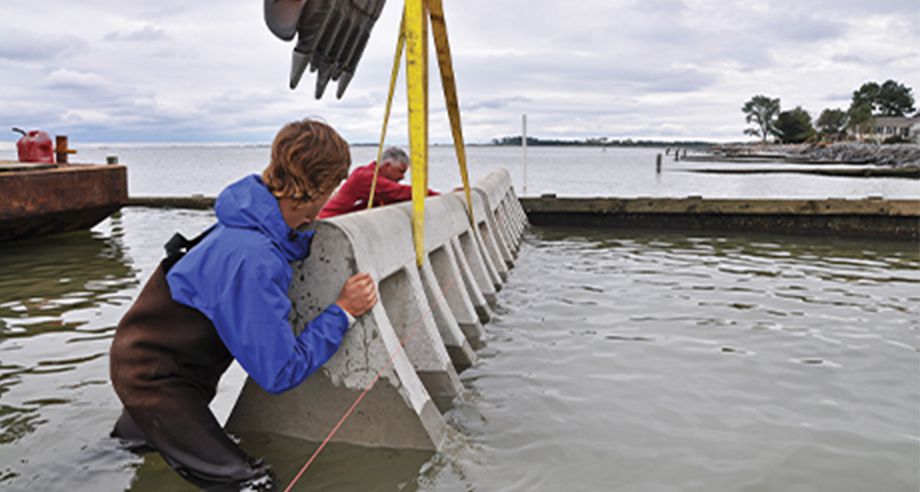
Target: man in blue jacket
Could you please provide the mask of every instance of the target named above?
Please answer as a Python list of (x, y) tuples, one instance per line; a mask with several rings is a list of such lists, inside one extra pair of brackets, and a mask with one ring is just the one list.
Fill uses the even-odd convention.
[(231, 184), (219, 195), (215, 207), (218, 223), (203, 239), (178, 258), (176, 254), (162, 262), (117, 327), (110, 353), (110, 379), (125, 409), (112, 434), (130, 441), (135, 448), (155, 448), (178, 473), (193, 483), (208, 490), (236, 490), (243, 486), (272, 486), (268, 466), (248, 455), (228, 437), (208, 408), (220, 377), (235, 358), (255, 382), (270, 393), (279, 393), (295, 387), (334, 355), (353, 319), (366, 313), (376, 302), (376, 289), (369, 275), (360, 273), (346, 280), (337, 302), (324, 309), (296, 338), (288, 320), (292, 306), (287, 294), (292, 277), (291, 262), (307, 257), (313, 232), (301, 230), (312, 222), (337, 185), (346, 177), (350, 159), (347, 143), (329, 126), (309, 119), (285, 125), (273, 141), (271, 161), (261, 176), (251, 175)]

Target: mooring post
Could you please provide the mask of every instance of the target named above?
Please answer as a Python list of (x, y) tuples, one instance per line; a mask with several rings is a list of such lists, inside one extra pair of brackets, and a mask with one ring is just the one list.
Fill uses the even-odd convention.
[(523, 113), (522, 118), (522, 140), (523, 162), (523, 177), (522, 196), (527, 196), (527, 126), (527, 115)]
[(674, 156), (674, 161), (679, 161), (680, 153), (680, 149), (678, 148), (679, 149), (675, 149)]
[(55, 145), (56, 163), (61, 164), (66, 164), (68, 161), (68, 137), (64, 135), (57, 135), (55, 138)]
[(661, 173), (662, 163), (662, 154), (658, 153), (656, 157), (656, 173), (659, 174)]

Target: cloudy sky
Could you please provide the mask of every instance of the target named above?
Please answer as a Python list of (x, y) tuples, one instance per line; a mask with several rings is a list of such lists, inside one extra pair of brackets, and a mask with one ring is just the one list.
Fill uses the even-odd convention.
[[(520, 114), (527, 114), (531, 135), (549, 138), (585, 137), (740, 140), (745, 123), (739, 107), (755, 93), (781, 98), (784, 109), (800, 105), (816, 116), (824, 107), (847, 107), (852, 91), (865, 81), (900, 80), (920, 92), (920, 0), (775, 0), (768, 2), (726, 0), (444, 0), (468, 142), (520, 133)], [(333, 85), (321, 102), (312, 98), (313, 77), (306, 77), (297, 91), (287, 89), (291, 45), (274, 37), (264, 25), (261, 0), (82, 0), (76, 3), (6, 0), (0, 16), (0, 122), (7, 127), (41, 128), (83, 142), (221, 142), (266, 143), (284, 121), (315, 115), (333, 124), (352, 143), (377, 140), (402, 2), (390, 0), (376, 26), (356, 76), (343, 100), (335, 100)], [(450, 141), (439, 85), (432, 77), (432, 140)], [(393, 143), (406, 141), (405, 86), (400, 82), (392, 127)], [(14, 142), (17, 136), (10, 132), (1, 142)]]

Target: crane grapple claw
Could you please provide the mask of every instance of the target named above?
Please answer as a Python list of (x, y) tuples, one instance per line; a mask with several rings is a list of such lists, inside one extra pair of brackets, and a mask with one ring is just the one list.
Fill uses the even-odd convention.
[(297, 87), (308, 66), (312, 72), (317, 72), (316, 99), (321, 98), (329, 81), (338, 81), (336, 96), (341, 98), (353, 77), (365, 49), (373, 27), (379, 17), (386, 0), (264, 0), (265, 21), (270, 31), (282, 40), (289, 41), (298, 38), (293, 53), (290, 80), (291, 90)]

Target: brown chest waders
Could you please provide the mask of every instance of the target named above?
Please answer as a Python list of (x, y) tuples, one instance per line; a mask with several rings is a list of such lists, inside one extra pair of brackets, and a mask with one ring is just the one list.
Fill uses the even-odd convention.
[(213, 227), (190, 241), (177, 234), (166, 244), (167, 256), (159, 265), (117, 327), (110, 351), (110, 375), (115, 390), (125, 407), (113, 431), (112, 436), (127, 440), (133, 450), (151, 448), (159, 452), (168, 464), (187, 480), (206, 490), (235, 490), (246, 481), (270, 481), (268, 466), (249, 456), (228, 437), (208, 407), (215, 394), (218, 381), (233, 359), (218, 335), (213, 323), (199, 311), (173, 301), (166, 280), (166, 273), (183, 255), (211, 231)]

